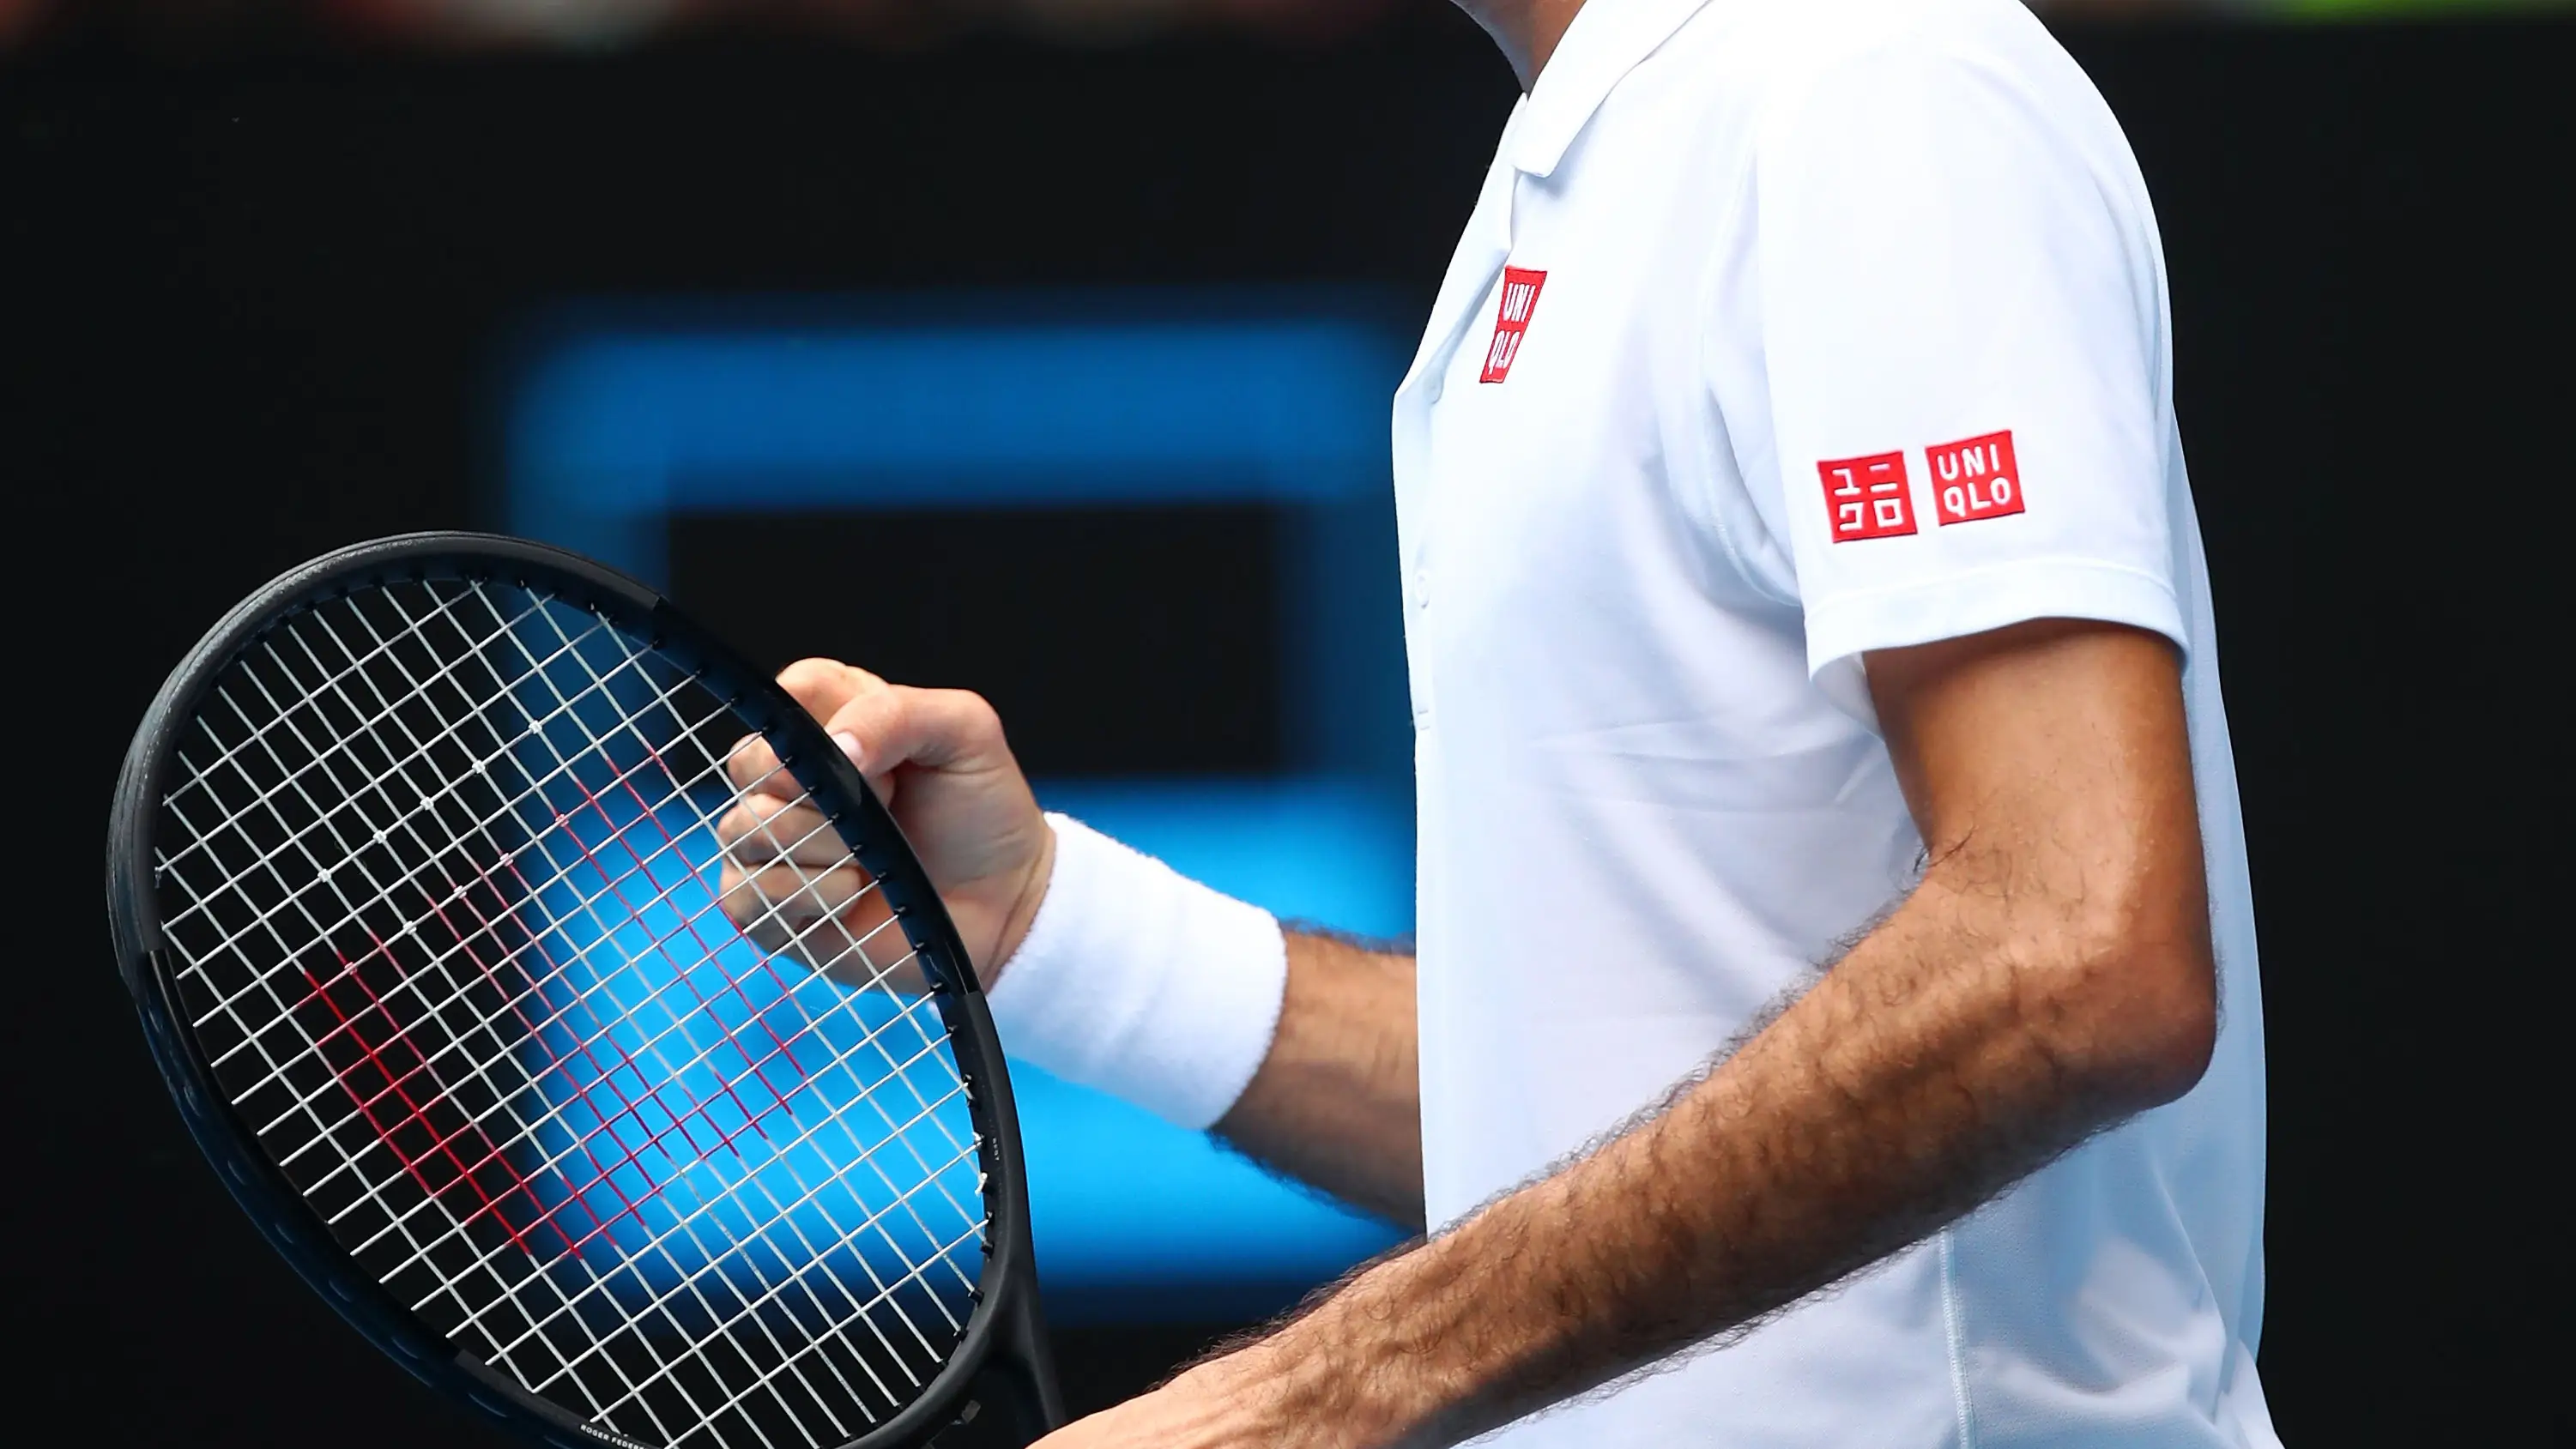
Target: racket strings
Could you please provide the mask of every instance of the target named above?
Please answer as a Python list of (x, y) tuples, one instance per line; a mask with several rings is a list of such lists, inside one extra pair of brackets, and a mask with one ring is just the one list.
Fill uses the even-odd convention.
[[(371, 1117), (371, 1122), (374, 1122), (374, 1108), (368, 1103), (368, 1117)], [(410, 1106), (417, 1112), (417, 1102), (410, 1102)], [(402, 1153), (399, 1153), (399, 1143), (397, 1143), (397, 1156), (402, 1156)], [(415, 1163), (415, 1174), (417, 1174), (417, 1163)], [(381, 1099), (381, 1094), (379, 1094), (379, 1099)], [(450, 1161), (454, 1161), (452, 1157)], [(462, 1166), (460, 1162), (458, 1166)]]
[(914, 1398), (961, 1334), (981, 1271), (985, 1224), (977, 1138), (935, 1001), (824, 982), (820, 970), (880, 988), (915, 959), (897, 916), (848, 928), (855, 900), (825, 892), (827, 871), (792, 865), (795, 890), (761, 906), (799, 965), (752, 946), (718, 899), (713, 821), (733, 799), (724, 759), (741, 725), (689, 672), (602, 618), (545, 595), (501, 585), (405, 583), (353, 594), (281, 623), (225, 668), (178, 758), (157, 865), (182, 996), (219, 1081), (277, 1162), (360, 1265), (480, 1359), (620, 1436), (657, 1443), (807, 1445), (845, 1441)]
[[(376, 1109), (386, 1096), (398, 1096), (402, 1099), (396, 1109), (407, 1109), (408, 1116), (396, 1119), (399, 1125), (412, 1125), (429, 1120), (429, 1113), (423, 1109), (422, 1104), (408, 1092), (401, 1090), (404, 1082), (412, 1073), (405, 1073), (398, 1077), (383, 1067), (383, 1058), (370, 1046), (364, 1045), (362, 1040), (362, 1050), (368, 1054), (372, 1064), (378, 1067), (381, 1074), (393, 1078), (384, 1087), (380, 1087), (371, 1097), (361, 1097), (347, 1086), (348, 1078), (346, 1068), (335, 1070), (334, 1076), (335, 1084), (347, 1091), (367, 1119), (368, 1125), (376, 1130), (379, 1139), (405, 1168), (407, 1174), (417, 1181), (421, 1179), (421, 1159), (403, 1151), (400, 1144), (398, 1130), (389, 1130), (384, 1119), (377, 1116)], [(324, 1033), (320, 1040), (325, 1041), (333, 1034), (350, 1030), (355, 1025), (335, 1009), (332, 1015), (342, 1018), (342, 1024)], [(315, 994), (329, 1003), (328, 994), (322, 983), (315, 982), (308, 967), (303, 973), (308, 981), (316, 987)], [(262, 863), (268, 865), (273, 869), (276, 857), (286, 848), (282, 845), (269, 851)], [(334, 982), (350, 975), (348, 959), (341, 956), (342, 970), (333, 976)], [(467, 1168), (467, 1164), (457, 1162), (454, 1157), (452, 1146), (448, 1146), (447, 1154), (450, 1165), (459, 1168)], [(248, 671), (254, 685), (265, 694), (266, 688), (255, 671)], [(226, 692), (223, 697), (228, 706), (233, 708), (237, 717), (241, 717), (241, 713)], [(403, 1029), (400, 1023), (391, 1021), (388, 1017), (388, 1024), (395, 1030), (397, 1041)], [(290, 784), (301, 785), (297, 773), (291, 772), (285, 777)], [(423, 1181), (421, 1185), (433, 1195), (437, 1190), (437, 1185)], [(367, 1198), (381, 1204), (381, 1193), (369, 1192)], [(416, 1238), (411, 1238), (405, 1234), (416, 1253), (421, 1246)], [(482, 1198), (488, 1207), (491, 1195), (478, 1191), (477, 1196)], [(237, 824), (241, 814), (247, 812), (237, 812), (227, 820)], [(232, 754), (239, 753), (236, 749), (225, 751), (225, 757), (228, 763)], [(443, 1092), (432, 1097), (432, 1101), (436, 1102), (445, 1100)], [(323, 824), (330, 824), (330, 814), (326, 812), (322, 814)], [(382, 998), (376, 998), (374, 1003), (380, 1012), (383, 1008)], [(262, 990), (270, 990), (269, 983), (263, 979), (259, 984)], [(294, 836), (288, 836), (288, 844), (296, 843)], [(289, 715), (285, 722), (291, 726), (294, 722)], [(185, 810), (177, 810), (181, 818), (185, 818)], [(267, 1059), (266, 1049), (261, 1047), (261, 1055)], [(287, 903), (295, 903), (294, 898), (290, 896)], [(266, 800), (262, 797), (257, 803), (265, 804)], [(352, 918), (357, 914), (352, 909), (349, 913)], [(278, 793), (274, 788), (267, 794)], [(311, 920), (308, 912), (306, 918), (309, 924)], [(341, 844), (345, 847), (345, 841), (336, 841)], [(436, 1145), (447, 1146), (444, 1142)], [(360, 985), (365, 984), (360, 977)], [(359, 1035), (352, 1030), (351, 1035)], [(173, 805), (177, 804), (175, 795)]]

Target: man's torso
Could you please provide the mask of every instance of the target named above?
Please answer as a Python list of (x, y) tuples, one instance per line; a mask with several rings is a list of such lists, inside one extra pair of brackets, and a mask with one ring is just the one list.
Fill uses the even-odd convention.
[[(1901, 26), (1874, 0), (1789, 22), (1750, 0), (1596, 0), (1514, 121), (1396, 409), (1398, 494), (1421, 798), (1420, 948), (1425, 1158), (1431, 1221), (1454, 1217), (1595, 1139), (1702, 1062), (1905, 891), (1920, 851), (1882, 741), (1811, 678), (1797, 564), (1779, 501), (1813, 460), (1777, 458), (1769, 424), (1748, 173), (1767, 88), (1841, 44), (1831, 27)], [(1511, 1443), (2270, 1443), (2247, 1353), (2259, 1311), (2260, 1055), (2251, 923), (2200, 560), (2174, 447), (2175, 571), (2193, 660), (2192, 711), (2230, 1024), (2208, 1081), (2183, 1101), (2099, 1139), (1937, 1240), (1690, 1366), (1512, 1431)], [(1944, 0), (1930, 32), (2028, 70), (2045, 100), (2074, 72), (2033, 24)], [(1607, 92), (1595, 110), (1548, 105), (1550, 80), (1586, 81)]]

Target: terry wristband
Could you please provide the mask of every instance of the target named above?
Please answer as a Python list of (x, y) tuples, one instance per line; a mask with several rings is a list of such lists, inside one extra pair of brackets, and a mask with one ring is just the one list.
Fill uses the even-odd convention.
[(1271, 913), (1224, 895), (1062, 814), (1049, 814), (1056, 846), (1051, 878), (1037, 915), (987, 997), (1004, 1049), (1058, 1076), (1109, 1092), (1190, 1130), (1208, 1129), (1234, 1104), (1267, 1053), (1281, 1012), (1286, 977), (1285, 938)]

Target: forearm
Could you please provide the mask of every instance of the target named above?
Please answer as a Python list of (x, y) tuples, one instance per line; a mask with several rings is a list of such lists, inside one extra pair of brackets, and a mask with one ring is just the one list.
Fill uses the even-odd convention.
[(1339, 938), (1293, 930), (1288, 931), (1288, 975), (1276, 1035), (1250, 1085), (1217, 1125), (1219, 1135), (1265, 1164), (1399, 1224), (1421, 1226), (1423, 1215), (1414, 964), (1410, 955), (1372, 950)]
[[(1908, 903), (1758, 1035), (1647, 1121), (1562, 1172), (1495, 1202), (1446, 1235), (1372, 1270), (1258, 1350), (1280, 1387), (1283, 1423), (1331, 1425), (1338, 1444), (1453, 1443), (1754, 1321), (1925, 1235), (2107, 1123), (2178, 1092), (2189, 1076), (2172, 1064), (2190, 1053), (2110, 1039), (2105, 1021), (2190, 1015), (2207, 1003), (2132, 1000), (2118, 1013), (2066, 1011), (2068, 973), (2102, 975), (2108, 996), (2192, 973), (2132, 972), (2123, 958), (2073, 946), (2070, 936), (2003, 919), (2029, 907), (2004, 901), (1965, 854), (1936, 869)], [(2191, 953), (2189, 938), (2133, 944)]]

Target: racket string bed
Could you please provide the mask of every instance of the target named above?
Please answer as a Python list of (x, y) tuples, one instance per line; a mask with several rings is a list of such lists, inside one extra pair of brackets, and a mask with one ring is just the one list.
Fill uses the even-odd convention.
[[(723, 909), (714, 821), (735, 799), (725, 768), (738, 718), (701, 680), (616, 623), (545, 592), (496, 581), (393, 582), (323, 602), (275, 626), (232, 659), (176, 753), (155, 867), (184, 1010), (221, 1087), (298, 1191), (362, 1267), (479, 1361), (618, 1437), (651, 1444), (803, 1446), (844, 1443), (915, 1398), (963, 1333), (988, 1243), (978, 1136), (935, 998), (890, 990), (916, 953), (903, 924), (826, 824), (778, 851), (791, 885), (740, 926)], [(794, 861), (821, 838), (842, 858), (822, 869)]]
[[(381, 1124), (376, 1122), (373, 1116), (373, 1101), (362, 1101), (361, 1105), (366, 1108), (369, 1116), (371, 1125), (381, 1126)], [(398, 1158), (401, 1156), (399, 1145), (388, 1140), (388, 1148), (396, 1154)], [(386, 1094), (388, 1089), (379, 1089), (375, 1099), (373, 1100), (380, 1100)], [(417, 1239), (411, 1239), (412, 1243), (416, 1251), (418, 1248), (418, 1243)], [(411, 1167), (412, 1175), (417, 1176), (417, 1167)], [(488, 1194), (485, 1194), (486, 1206), (490, 1206)], [(411, 1104), (417, 1110), (417, 1104)], [(465, 1164), (454, 1164), (461, 1167)], [(338, 1030), (343, 1029), (335, 1027), (334, 1030)], [(452, 1156), (452, 1147), (451, 1150), (451, 1161), (453, 1161)], [(380, 1059), (377, 1064), (381, 1067)], [(503, 1356), (506, 1363), (506, 1355)], [(352, 1034), (356, 1034), (353, 1029)], [(390, 1076), (389, 1071), (386, 1075)], [(335, 1011), (335, 1015), (339, 1014)], [(363, 986), (363, 981), (360, 982)], [(398, 1085), (398, 1082), (393, 1085)], [(345, 965), (344, 972), (345, 974)]]
[[(616, 1166), (624, 1166), (632, 1164), (640, 1151), (658, 1147), (662, 1139), (674, 1128), (679, 1128), (685, 1130), (686, 1117), (673, 1117), (672, 1122), (672, 1127), (666, 1128), (647, 1141), (643, 1149), (630, 1149), (627, 1158)], [(581, 1144), (585, 1154), (590, 1160), (590, 1165), (596, 1174), (589, 1183), (583, 1185), (584, 1189), (606, 1182), (614, 1169), (601, 1167), (595, 1154), (589, 1150), (589, 1145), (586, 1141)], [(450, 888), (450, 898), (461, 901), (470, 907), (471, 899), (470, 895), (451, 878), (446, 883)], [(481, 1206), (475, 1209), (474, 1213), (469, 1215), (468, 1221), (486, 1212), (492, 1211), (497, 1205), (494, 1200), (477, 1192), (481, 1200)], [(511, 1109), (513, 1124), (522, 1133), (533, 1130), (533, 1124), (528, 1123), (525, 1119), (519, 1117), (515, 1109)], [(510, 1350), (517, 1345), (502, 1345), (495, 1350), (494, 1357), (506, 1364), (510, 1362)], [(712, 1306), (706, 1303), (702, 1294), (698, 1294), (693, 1286), (691, 1289), (692, 1297), (697, 1299), (699, 1306), (709, 1313), (713, 1312)], [(632, 1104), (627, 1104), (628, 1114), (637, 1116), (638, 1130), (644, 1130), (649, 1127), (649, 1123), (644, 1122), (638, 1112), (633, 1108)], [(600, 1066), (595, 1055), (589, 1052), (588, 1043), (583, 1043), (583, 1050), (594, 1070), (601, 1070)], [(510, 1229), (511, 1234), (514, 1244), (524, 1251), (527, 1246), (524, 1238), (520, 1236), (516, 1229)], [(768, 1338), (773, 1349), (783, 1355), (786, 1351), (783, 1346), (778, 1344), (774, 1335), (768, 1334), (764, 1328), (764, 1337)], [(575, 1385), (582, 1393), (596, 1401), (596, 1396), (586, 1385), (576, 1378)], [(439, 860), (441, 852), (447, 847), (443, 845), (437, 849), (433, 849), (427, 858), (434, 864)], [(558, 1369), (554, 1377), (559, 1378), (567, 1376), (570, 1372), (572, 1365), (568, 1363), (563, 1367)], [(479, 1159), (477, 1164), (469, 1165), (461, 1165), (471, 1181), (471, 1175), (480, 1165)], [(524, 1180), (514, 1175), (514, 1188), (519, 1191), (526, 1191)], [(370, 684), (370, 693), (377, 693), (375, 703), (381, 707), (387, 703)], [(585, 1355), (598, 1352), (600, 1346), (595, 1338), (590, 1348), (585, 1351)], [(452, 923), (446, 920), (443, 909), (440, 909), (441, 925), (448, 925), (452, 930)], [(428, 842), (419, 840), (417, 832), (413, 832), (414, 837), (413, 844), (427, 846)], [(568, 1242), (566, 1246), (576, 1251), (583, 1245), (578, 1242)], [(552, 1380), (533, 1385), (540, 1390), (550, 1386)], [(453, 1152), (445, 1140), (440, 1145), (442, 1151)], [(533, 1023), (528, 1023), (522, 1013), (520, 1019), (522, 1026), (533, 1027)], [(846, 1435), (847, 1429), (846, 1425), (841, 1425), (836, 1422), (836, 1428)], [(409, 741), (417, 752), (420, 743), (416, 738)], [(590, 1232), (594, 1234), (602, 1230), (604, 1225), (593, 1226)], [(482, 1140), (488, 1143), (488, 1135), (479, 1134), (479, 1119), (476, 1120), (478, 1135), (482, 1135)], [(545, 1166), (560, 1168), (560, 1162), (549, 1161)], [(472, 1322), (478, 1315), (469, 1312), (467, 1322)], [(503, 1098), (499, 1105), (503, 1107), (508, 1107), (508, 1098)], [(487, 1159), (498, 1152), (496, 1148), (486, 1154)], [(343, 702), (355, 705), (357, 701), (349, 701), (343, 695)], [(468, 945), (472, 941), (472, 935), (468, 935), (464, 939)], [(734, 1095), (728, 1084), (727, 1091), (728, 1096)], [(422, 1064), (425, 1069), (429, 1064), (425, 1058)], [(433, 909), (439, 909), (437, 903), (432, 901)], [(807, 1385), (808, 1393), (812, 1392), (810, 1381)], [(556, 1224), (556, 1231), (561, 1232), (560, 1224)], [(632, 1204), (627, 1204), (628, 1210), (632, 1212)], [(571, 641), (566, 641), (567, 647), (571, 647)], [(515, 1012), (516, 1004), (515, 999), (512, 1004)], [(695, 1148), (696, 1144), (693, 1140), (690, 1145)], [(804, 1427), (800, 1422), (798, 1426), (800, 1430)], [(482, 927), (479, 923), (478, 928), (478, 935)], [(310, 652), (308, 647), (307, 655), (310, 659)], [(457, 842), (448, 842), (447, 845), (452, 845)], [(362, 1103), (360, 1108), (364, 1109), (366, 1105)], [(846, 1389), (846, 1379), (842, 1385)], [(729, 1139), (725, 1145), (730, 1146)], [(312, 662), (319, 664), (318, 659)], [(488, 875), (484, 881), (488, 883)], [(632, 1398), (630, 1393), (626, 1398)], [(383, 1230), (379, 1231), (380, 1238)], [(658, 1091), (655, 1096), (658, 1100)], [(494, 1300), (498, 1302), (507, 1300)], [(740, 1105), (736, 1097), (737, 1105)], [(577, 1196), (576, 1201), (580, 1200)]]

